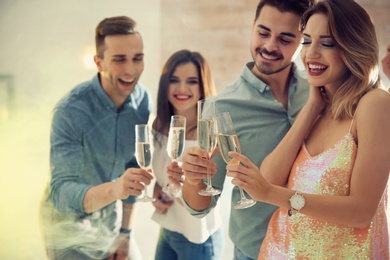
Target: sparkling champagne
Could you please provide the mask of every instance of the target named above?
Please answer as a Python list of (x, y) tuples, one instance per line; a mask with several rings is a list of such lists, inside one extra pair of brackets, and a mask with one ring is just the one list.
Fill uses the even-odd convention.
[(205, 150), (209, 153), (213, 152), (214, 148), (215, 150), (216, 142), (214, 124), (214, 120), (204, 120), (200, 119), (202, 120), (198, 120), (197, 132), (198, 136), (198, 141), (199, 147)]
[(235, 134), (218, 134), (217, 137), (219, 150), (222, 157), (227, 164), (237, 164), (240, 162), (235, 159), (233, 159), (227, 154), (231, 151), (238, 152), (240, 152), (240, 146), (237, 135)]
[(148, 142), (136, 142), (136, 156), (137, 162), (140, 167), (145, 168), (149, 167), (151, 163), (152, 156), (150, 143)]
[(185, 134), (185, 128), (183, 127), (170, 127), (168, 138), (167, 151), (169, 157), (173, 160), (177, 160), (182, 154), (184, 150)]

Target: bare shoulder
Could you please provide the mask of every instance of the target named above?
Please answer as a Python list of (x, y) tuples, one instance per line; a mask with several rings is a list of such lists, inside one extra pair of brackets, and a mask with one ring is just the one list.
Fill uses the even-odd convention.
[(390, 93), (383, 89), (379, 89), (379, 88), (371, 91), (364, 95), (361, 99), (358, 106), (359, 106), (359, 110), (369, 111), (372, 110), (372, 112), (377, 112), (379, 111), (388, 112), (390, 108)]
[(390, 93), (385, 90), (381, 89), (374, 89), (363, 96), (360, 101), (358, 105), (358, 109), (356, 115), (356, 121), (359, 126), (364, 127), (369, 127), (380, 126), (384, 129), (390, 130), (390, 122), (389, 118), (390, 112)]

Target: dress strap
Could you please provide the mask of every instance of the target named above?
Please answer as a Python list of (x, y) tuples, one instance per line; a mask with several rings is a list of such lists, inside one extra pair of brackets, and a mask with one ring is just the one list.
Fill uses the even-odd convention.
[(354, 115), (351, 122), (349, 130), (349, 133), (353, 134), (351, 132), (352, 126), (354, 122), (356, 114), (357, 114), (358, 107), (357, 105), (356, 111), (355, 109)]

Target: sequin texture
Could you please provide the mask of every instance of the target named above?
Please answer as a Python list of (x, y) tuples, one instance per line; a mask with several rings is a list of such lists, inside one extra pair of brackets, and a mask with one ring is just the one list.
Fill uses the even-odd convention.
[[(386, 214), (387, 200), (387, 189), (384, 194), (373, 219), (367, 228), (354, 228), (324, 221), (299, 213), (289, 217), (286, 209), (279, 208), (271, 218), (268, 230), (260, 251), (259, 259), (389, 259), (389, 232)], [(353, 165), (356, 158), (357, 148), (352, 135), (349, 133), (331, 148), (316, 156), (310, 156), (304, 144), (300, 150), (291, 171), (288, 183), (288, 188), (305, 193), (333, 196), (348, 196)]]

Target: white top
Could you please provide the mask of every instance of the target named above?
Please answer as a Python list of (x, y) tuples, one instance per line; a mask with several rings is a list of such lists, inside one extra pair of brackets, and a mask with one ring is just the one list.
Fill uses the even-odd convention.
[[(176, 200), (164, 215), (155, 211), (152, 217), (152, 219), (162, 227), (171, 231), (178, 232), (187, 238), (190, 242), (199, 244), (204, 242), (216, 231), (221, 227), (221, 221), (220, 210), (218, 205), (203, 218), (198, 218), (193, 216), (181, 205)], [(162, 188), (168, 183), (168, 175), (166, 171), (166, 167), (172, 160), (169, 158), (166, 150), (167, 144), (167, 136), (162, 136), (161, 141), (161, 146), (157, 143), (154, 144), (154, 149), (152, 165), (154, 174), (157, 182)], [(186, 140), (185, 145), (185, 149), (189, 147), (198, 146), (197, 141), (193, 140)]]

